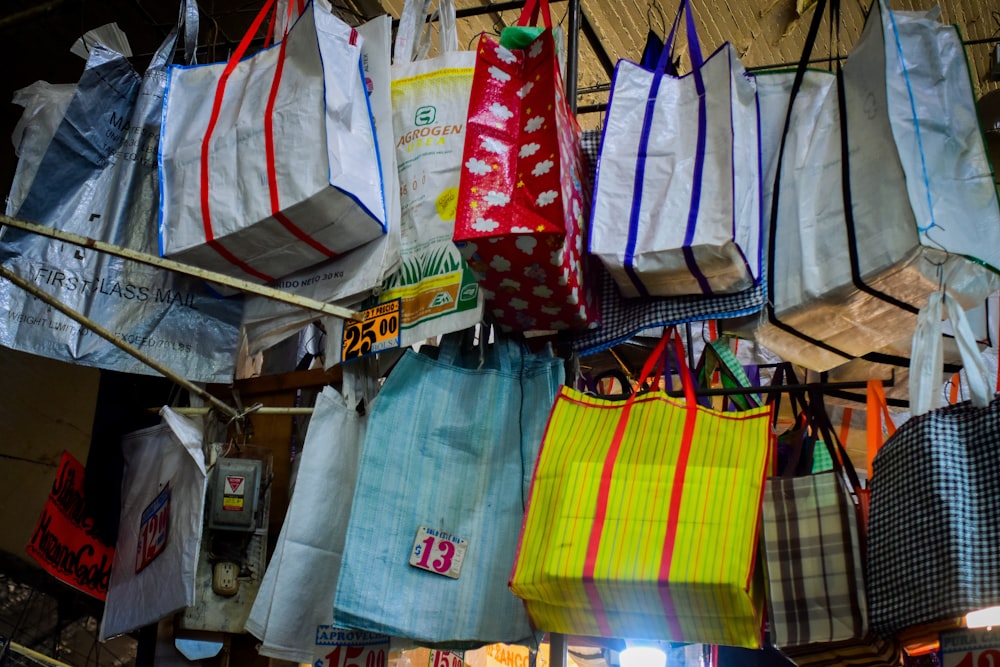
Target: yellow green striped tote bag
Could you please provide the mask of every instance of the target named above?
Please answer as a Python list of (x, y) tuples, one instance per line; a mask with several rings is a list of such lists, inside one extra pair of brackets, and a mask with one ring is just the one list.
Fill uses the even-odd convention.
[(658, 388), (659, 372), (653, 374), (651, 391), (620, 401), (597, 398), (563, 386), (553, 405), (537, 460), (510, 586), (523, 601), (536, 629), (567, 634), (760, 647), (764, 598), (761, 577), (754, 575), (764, 479), (775, 443), (771, 431), (771, 406), (739, 412), (721, 412), (697, 404), (679, 336), (671, 329), (650, 356), (638, 386), (648, 378), (672, 337), (686, 397), (674, 399)]

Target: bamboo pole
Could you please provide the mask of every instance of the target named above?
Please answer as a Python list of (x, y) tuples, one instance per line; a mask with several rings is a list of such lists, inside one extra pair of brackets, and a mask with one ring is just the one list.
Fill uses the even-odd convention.
[(363, 321), (363, 314), (340, 306), (326, 303), (241, 279), (127, 248), (0, 214), (0, 225), (5, 225), (25, 231), (157, 267), (227, 286), (247, 293), (254, 294), (320, 313), (348, 320)]
[(70, 308), (36, 286), (25, 280), (0, 264), (0, 277), (5, 278), (17, 286), (96, 334), (185, 389), (209, 403), (216, 409), (233, 419), (238, 419), (241, 415), (233, 408), (190, 381), (180, 376), (164, 365), (141, 352), (136, 348), (122, 340), (92, 320)]

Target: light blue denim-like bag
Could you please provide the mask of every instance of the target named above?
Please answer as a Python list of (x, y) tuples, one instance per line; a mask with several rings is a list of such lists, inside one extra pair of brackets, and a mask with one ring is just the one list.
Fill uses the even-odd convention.
[[(421, 643), (461, 647), (498, 642), (523, 642), (532, 640), (532, 630), (521, 601), (508, 590), (507, 583), (513, 564), (530, 480), (550, 408), (565, 375), (562, 361), (547, 351), (535, 355), (513, 340), (500, 339), (486, 350), (463, 349), (461, 334), (446, 335), (436, 358), (409, 350), (389, 375), (371, 409), (334, 606), (334, 624), (411, 639)], [(465, 551), (428, 540), (436, 531), (465, 541)], [(457, 579), (440, 573), (460, 561)], [(429, 570), (409, 564), (422, 561)]]

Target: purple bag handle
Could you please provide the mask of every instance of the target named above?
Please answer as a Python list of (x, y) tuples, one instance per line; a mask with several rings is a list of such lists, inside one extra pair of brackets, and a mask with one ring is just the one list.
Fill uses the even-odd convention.
[(703, 294), (708, 295), (714, 294), (707, 278), (698, 266), (691, 250), (702, 192), (701, 183), (705, 160), (707, 127), (705, 97), (706, 90), (702, 73), (704, 63), (690, 0), (681, 0), (680, 5), (669, 35), (658, 60), (649, 92), (641, 130), (635, 172), (635, 187), (629, 219), (629, 231), (626, 243), (623, 266), (626, 274), (641, 297), (648, 297), (649, 293), (635, 269), (635, 252), (638, 239), (639, 216), (642, 194), (642, 185), (652, 120), (657, 96), (662, 79), (670, 67), (670, 76), (675, 76), (672, 58), (673, 47), (681, 13), (685, 16), (688, 39), (688, 50), (692, 65), (692, 72), (699, 101), (697, 151), (692, 178), (693, 184), (683, 247), (685, 260), (689, 270), (696, 279)]

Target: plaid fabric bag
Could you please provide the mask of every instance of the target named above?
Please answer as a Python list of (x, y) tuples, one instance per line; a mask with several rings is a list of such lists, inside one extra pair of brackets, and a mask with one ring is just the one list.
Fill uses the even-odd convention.
[[(614, 280), (600, 262), (593, 262), (586, 267), (593, 273), (601, 311), (601, 326), (595, 329), (577, 331), (565, 334), (573, 350), (583, 356), (597, 353), (624, 342), (643, 332), (683, 323), (719, 318), (733, 318), (759, 313), (764, 303), (764, 280), (758, 285), (736, 293), (707, 296), (698, 295), (628, 298), (623, 297)], [(594, 178), (602, 133), (593, 129), (581, 132), (581, 143), (592, 182)]]
[[(1000, 605), (1000, 516), (996, 492), (1000, 485), (1000, 459), (997, 455), (997, 442), (1000, 437), (1000, 398), (991, 400), (985, 365), (975, 346), (974, 337), (956, 300), (942, 292), (935, 292), (920, 314), (914, 339), (910, 375), (911, 419), (899, 426), (874, 458), (872, 488), (868, 571), (872, 620), (875, 630), (888, 637), (914, 625), (961, 617), (973, 610)], [(972, 400), (936, 409), (941, 399), (941, 302), (946, 306), (962, 356)]]
[(832, 471), (799, 477), (777, 477), (766, 480), (764, 496), (761, 541), (767, 581), (771, 639), (780, 650), (798, 665), (825, 665), (886, 666), (899, 664), (899, 648), (895, 642), (881, 640), (873, 634), (869, 621), (863, 567), (863, 542), (858, 509), (845, 484), (845, 473), (855, 491), (861, 486), (846, 453), (830, 425), (819, 392), (811, 392), (808, 409), (813, 437), (820, 437), (830, 451), (834, 466)]

